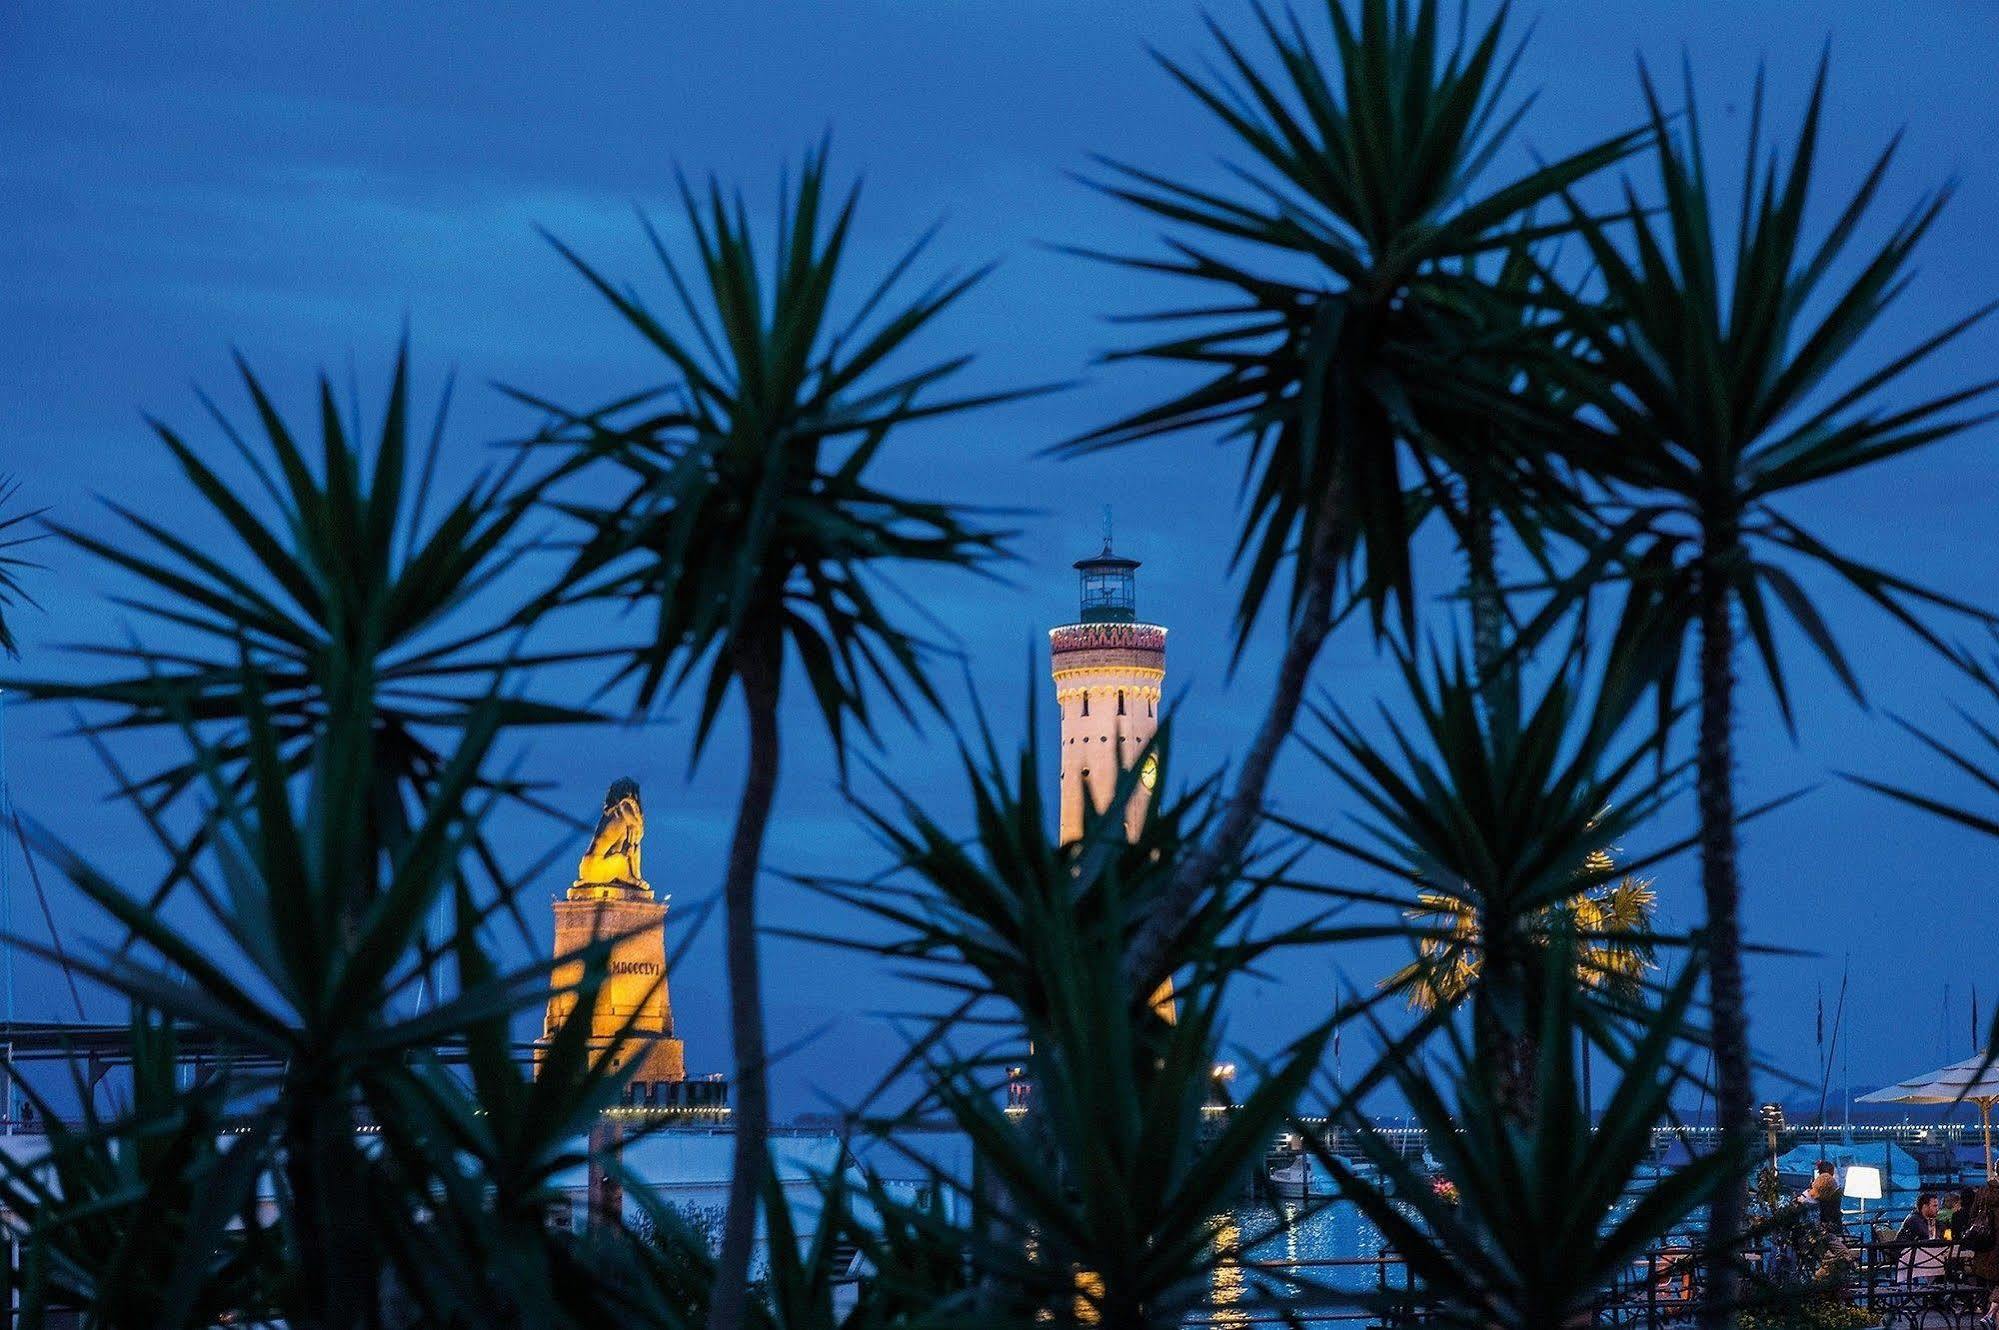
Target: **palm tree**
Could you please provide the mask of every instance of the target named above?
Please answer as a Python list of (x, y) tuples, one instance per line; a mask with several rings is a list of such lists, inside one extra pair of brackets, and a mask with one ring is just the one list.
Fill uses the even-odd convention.
[[(1127, 840), (1124, 810), (1139, 789), (1138, 763), (1124, 772), (1108, 808), (1087, 810), (1083, 837), (1061, 845), (1049, 833), (1036, 707), (1030, 693), (1027, 741), (1010, 761), (987, 733), (961, 753), (976, 831), (967, 838), (937, 821), (928, 792), (894, 787), (889, 805), (859, 810), (894, 858), (891, 871), (865, 880), (820, 880), (811, 884), (892, 928), (889, 938), (833, 940), (900, 961), (907, 973), (933, 984), (952, 1009), (926, 1026), (906, 1062), (922, 1071), (925, 1093), (913, 1113), (939, 1109), (970, 1138), (981, 1172), (1005, 1198), (985, 1231), (941, 1235), (968, 1248), (973, 1267), (995, 1281), (988, 1319), (1155, 1330), (1181, 1325), (1215, 1265), (1240, 1259), (1240, 1249), (1215, 1242), (1212, 1219), (1228, 1209), (1311, 1080), (1334, 1025), (1326, 1021), (1272, 1059), (1259, 1083), (1223, 1116), (1215, 1116), (1222, 1002), (1230, 983), (1267, 952), (1313, 930), (1249, 938), (1241, 926), (1262, 896), (1251, 867), (1243, 893), (1208, 896), (1172, 937), (1159, 971), (1128, 979), (1127, 950), (1171, 884), (1178, 859), (1204, 840), (1215, 813), (1212, 785), (1151, 802), (1135, 835)], [(1161, 1021), (1153, 995), (1175, 970), (1188, 979), (1176, 988), (1177, 1019)], [(993, 1091), (1002, 1082), (1027, 1089), (1028, 1104), (1001, 1101)], [(1164, 727), (1145, 756), (1165, 749)]]
[(51, 1307), (80, 1312), (86, 1325), (196, 1330), (232, 1320), (268, 1320), (278, 1268), (276, 1226), (259, 1214), (253, 1174), (227, 1164), (232, 1099), (239, 1093), (227, 1069), (183, 1087), (179, 1078), (177, 1030), (157, 1014), (135, 1006), (131, 1014), (131, 1096), (118, 1114), (104, 1115), (94, 1086), (78, 1076), (71, 1122), (13, 1066), (6, 1073), (41, 1116), (47, 1149), (30, 1160), (0, 1153), (0, 1198), (20, 1224), (18, 1270), (10, 1273), (25, 1325), (39, 1326)]
[[(40, 514), (36, 511), (10, 513), (0, 518), (0, 652), (18, 659), (18, 644), (6, 614), (17, 604), (35, 605), (21, 583), (21, 573), (40, 567), (15, 551), (39, 537), (20, 534), (18, 528)], [(19, 493), (19, 482), (11, 478), (0, 479), (0, 509), (11, 505)]]
[[(1127, 268), (1190, 282), (1207, 293), (1206, 303), (1152, 317), (1175, 325), (1173, 334), (1112, 357), (1199, 367), (1198, 385), (1065, 445), (1075, 453), (1219, 427), (1245, 447), (1246, 513), (1234, 556), (1246, 579), (1237, 616), (1238, 653), (1275, 592), (1288, 638), (1267, 712), (1243, 758), (1214, 843), (1185, 861), (1179, 886), (1134, 956), (1142, 965), (1254, 832), (1273, 763), (1296, 718), (1312, 665), (1336, 618), (1336, 594), (1348, 570), (1380, 633), (1392, 607), (1406, 626), (1414, 614), (1410, 538), (1448, 488), (1447, 473), (1474, 473), (1508, 491), (1547, 483), (1540, 450), (1510, 451), (1537, 405), (1514, 391), (1519, 348), (1493, 333), (1518, 315), (1516, 297), (1492, 280), (1502, 253), (1568, 229), (1568, 220), (1536, 225), (1524, 220), (1541, 204), (1633, 150), (1638, 137), (1626, 134), (1495, 184), (1488, 168), (1507, 153), (1526, 102), (1513, 99), (1505, 15), (1451, 39), (1432, 0), (1326, 1), (1332, 61), (1299, 23), (1256, 10), (1279, 72), (1268, 76), (1218, 28), (1224, 71), (1205, 75), (1164, 59), (1165, 70), (1222, 122), (1251, 160), (1233, 167), (1242, 188), (1233, 196), (1117, 164), (1102, 188), (1176, 228), (1168, 256), (1106, 256)], [(1447, 416), (1521, 419), (1501, 455), (1433, 428)]]
[[(1526, 925), (1536, 938), (1572, 937), (1575, 953), (1574, 983), (1580, 987), (1603, 988), (1631, 997), (1652, 965), (1656, 897), (1649, 879), (1628, 875), (1612, 879), (1616, 864), (1600, 849), (1585, 860), (1583, 871), (1604, 884), (1543, 908)], [(1405, 994), (1412, 1010), (1427, 1011), (1457, 1006), (1470, 998), (1479, 980), (1483, 958), (1477, 903), (1449, 891), (1422, 891), (1405, 914), (1418, 933), (1419, 957), (1382, 981), (1385, 988)]]
[[(358, 831), (386, 857), (404, 845), (470, 716), (481, 709), (511, 726), (573, 723), (593, 718), (587, 710), (514, 698), (488, 702), (496, 682), (518, 667), (586, 658), (588, 651), (526, 655), (510, 645), (521, 629), (503, 599), (481, 620), (480, 594), (513, 562), (518, 525), (533, 508), (533, 488), (515, 486), (517, 466), (479, 479), (433, 507), (449, 389), (426, 436), (410, 420), (408, 347), (400, 346), (372, 450), (363, 440), (363, 422), (342, 410), (324, 374), (317, 385), (317, 450), (308, 450), (248, 364), (237, 361), (255, 424), (239, 428), (203, 395), (215, 424), (249, 470), (251, 484), (237, 484), (166, 423), (151, 426), (191, 486), (195, 512), (169, 523), (151, 506), (110, 503), (133, 540), (116, 542), (64, 524), (55, 531), (105, 564), (138, 578), (145, 594), (121, 602), (185, 644), (165, 653), (123, 642), (79, 648), (120, 671), (85, 683), (35, 679), (19, 684), (33, 699), (84, 703), (100, 713), (87, 727), (100, 735), (137, 730), (173, 731), (189, 720), (211, 743), (129, 782), (155, 812), (205, 784), (201, 763), (214, 760), (238, 782), (248, 779), (247, 711), (255, 691), (288, 772), (303, 773), (316, 761), (332, 717), (352, 707), (372, 718), (369, 818)], [(187, 533), (194, 516), (213, 520), (224, 538), (206, 540)], [(187, 871), (181, 855), (151, 897), (157, 903)], [(501, 784), (511, 798), (539, 807), (531, 788), (511, 779)], [(495, 881), (500, 872), (481, 844), (478, 850)]]
[[(1643, 996), (1647, 972), (1654, 968), (1657, 948), (1655, 916), (1656, 898), (1650, 879), (1629, 875), (1610, 880), (1617, 864), (1600, 848), (1585, 861), (1585, 872), (1605, 885), (1542, 909), (1529, 920), (1528, 933), (1544, 946), (1560, 941), (1574, 950), (1576, 964), (1569, 981), (1582, 988), (1600, 990), (1610, 1007), (1633, 1004)], [(1412, 1010), (1420, 1012), (1447, 1010), (1468, 1002), (1477, 988), (1483, 964), (1478, 903), (1446, 891), (1424, 891), (1404, 914), (1418, 933), (1418, 956), (1382, 981), (1383, 989), (1404, 994)], [(1576, 1030), (1581, 1046), (1581, 1077), (1585, 1112), (1593, 1109), (1591, 1029)], [(1481, 687), (1490, 707), (1491, 686)]]
[(886, 570), (901, 564), (980, 568), (1002, 555), (1007, 533), (975, 524), (963, 508), (879, 490), (868, 474), (886, 439), (901, 426), (1015, 396), (933, 398), (928, 394), (967, 363), (963, 356), (905, 372), (881, 367), (976, 283), (981, 273), (944, 279), (906, 302), (885, 305), (929, 238), (920, 239), (848, 313), (836, 316), (833, 303), (859, 190), (829, 207), (825, 147), (807, 155), (795, 186), (783, 186), (769, 263), (758, 255), (745, 205), (712, 181), (703, 200), (683, 182), (682, 201), (699, 268), (693, 284), (647, 225), (685, 322), (677, 332), (559, 243), (560, 251), (668, 363), (669, 386), (588, 414), (554, 408), (559, 424), (541, 441), (571, 450), (571, 468), (606, 459), (625, 475), (626, 492), (615, 504), (563, 504), (586, 531), (553, 600), (649, 604), (653, 637), (628, 655), (642, 709), (673, 694), (705, 665), (695, 742), (697, 760), (726, 694), (740, 688), (748, 721), (748, 764), (723, 890), (735, 1062), (734, 1167), (711, 1324), (718, 1330), (740, 1330), (770, 1115), (754, 895), (780, 764), (778, 712), (789, 652), (811, 691), (841, 761), (850, 717), (872, 734), (868, 687), (880, 684), (907, 716), (906, 694), (934, 707), (939, 699), (924, 674), (924, 647), (880, 602)]
[[(185, 1252), (228, 1253), (232, 1218), (254, 1208), (259, 1175), (276, 1177), (283, 1249), (269, 1278), (284, 1321), (321, 1330), (379, 1325), (378, 1306), (392, 1278), (419, 1290), (447, 1280), (484, 1289), (531, 1274), (532, 1265), (503, 1259), (431, 1269), (455, 1218), (487, 1224), (514, 1217), (487, 1208), (515, 1194), (498, 1170), (462, 1176), (468, 1143), (418, 1113), (438, 1084), (430, 1066), (433, 1049), (483, 1029), (487, 1057), (514, 1015), (547, 999), (549, 963), (541, 957), (504, 972), (490, 961), (485, 933), (496, 906), (474, 900), (464, 868), (480, 819), (500, 793), (476, 779), (501, 723), (497, 708), (468, 716), (461, 741), (391, 864), (368, 854), (363, 830), (374, 813), (370, 753), (377, 729), (363, 699), (351, 697), (327, 721), (302, 793), (252, 671), (245, 676), (246, 726), (229, 750), (246, 765), (244, 780), (229, 777), (220, 748), (189, 732), (210, 804), (201, 819), (207, 852), (174, 846), (187, 859), (196, 915), (157, 911), (48, 831), (30, 825), (30, 837), (89, 902), (127, 935), (127, 944), (98, 958), (67, 956), (71, 968), (208, 1039), (241, 1065), (224, 1102), (230, 1149), (196, 1159), (192, 1177), (164, 1173), (147, 1178), (146, 1212), (173, 1206), (178, 1187), (191, 1186), (198, 1203), (180, 1206)], [(418, 1008), (411, 995), (430, 975), (425, 921), (447, 915), (459, 981), (452, 992)], [(608, 939), (567, 958), (583, 970), (577, 1010), (587, 1012), (607, 966)], [(230, 1270), (182, 1261), (173, 1295), (189, 1299)], [(474, 1126), (488, 1137), (514, 1120), (497, 1101)], [(366, 1115), (383, 1125), (380, 1152), (356, 1129)], [(436, 1168), (410, 1173), (420, 1147), (432, 1150)], [(414, 1241), (422, 1210), (436, 1219), (424, 1242)], [(579, 1050), (588, 1042), (579, 1018), (566, 1043)], [(534, 1108), (556, 1096), (536, 1085)], [(157, 826), (157, 815), (135, 797), (139, 812)], [(350, 910), (356, 898), (371, 902), (357, 918)], [(55, 960), (61, 952), (21, 942)], [(364, 890), (354, 878), (380, 875)]]
[[(1524, 1131), (1509, 1118), (1477, 1051), (1444, 1025), (1441, 1066), (1416, 1051), (1383, 1060), (1390, 1082), (1402, 1093), (1453, 1191), (1447, 1197), (1348, 1099), (1336, 1114), (1383, 1181), (1371, 1184), (1344, 1158), (1308, 1139), (1329, 1171), (1406, 1263), (1425, 1319), (1461, 1326), (1527, 1330), (1590, 1324), (1606, 1289), (1695, 1213), (1706, 1195), (1723, 1181), (1739, 1181), (1744, 1156), (1730, 1149), (1696, 1156), (1664, 1175), (1654, 1173), (1655, 1130), (1672, 1115), (1671, 1098), (1696, 1081), (1683, 1062), (1681, 1044), (1701, 967), (1690, 963), (1653, 1009), (1638, 1016), (1617, 1061), (1619, 1078), (1597, 1123), (1578, 1096), (1573, 1047), (1565, 1035), (1581, 1017), (1575, 989), (1561, 980), (1577, 963), (1558, 943), (1540, 958), (1550, 1002), (1542, 1013), (1533, 1071), (1543, 1112)], [(1345, 1295), (1371, 1306), (1381, 1320), (1400, 1320), (1399, 1293)]]
[[(1316, 843), (1409, 885), (1413, 896), (1399, 902), (1406, 917), (1431, 924), (1418, 930), (1420, 952), (1413, 966), (1390, 982), (1415, 998), (1447, 1006), (1469, 995), (1478, 1056), (1494, 1077), (1498, 1105), (1517, 1122), (1533, 1119), (1539, 1015), (1551, 996), (1539, 990), (1540, 955), (1559, 942), (1575, 965), (1564, 985), (1616, 1005), (1625, 997), (1598, 980), (1629, 966), (1641, 936), (1620, 943), (1584, 929), (1584, 913), (1597, 917), (1622, 894), (1628, 907), (1637, 895), (1601, 847), (1647, 822), (1670, 793), (1673, 772), (1656, 767), (1649, 742), (1623, 738), (1636, 695), (1613, 676), (1589, 685), (1580, 640), (1538, 695), (1515, 712), (1485, 708), (1478, 671), (1459, 652), (1426, 668), (1405, 657), (1402, 667), (1417, 721), (1411, 728), (1389, 719), (1387, 742), (1377, 742), (1337, 705), (1320, 710), (1329, 742), (1313, 749), (1366, 809), (1357, 837), (1280, 816), (1273, 820)], [(1654, 853), (1633, 866), (1632, 872), (1662, 857)]]
[[(1903, 376), (1976, 323), (1991, 307), (1959, 320), (1836, 388), (1824, 387), (1908, 282), (1908, 262), (1950, 194), (1947, 187), (1921, 199), (1879, 246), (1857, 257), (1844, 281), (1831, 280), (1876, 195), (1895, 148), (1891, 142), (1815, 245), (1805, 238), (1826, 76), (1822, 61), (1790, 160), (1764, 159), (1762, 79), (1757, 80), (1734, 239), (1718, 232), (1690, 85), (1683, 112), (1668, 113), (1647, 77), (1645, 90), (1657, 146), (1659, 205), (1645, 210), (1627, 187), (1631, 228), (1625, 233), (1572, 211), (1600, 275), (1601, 304), (1572, 301), (1566, 311), (1589, 346), (1572, 386), (1603, 425), (1580, 460), (1617, 483), (1634, 507), (1620, 552), (1630, 591), (1615, 637), (1616, 657), (1658, 680), (1661, 708), (1670, 709), (1685, 644), (1695, 639), (1700, 710), (1696, 780), (1720, 1123), (1737, 1133), (1750, 1130), (1753, 1096), (1743, 979), (1733, 739), (1738, 631), (1745, 628), (1787, 723), (1794, 719), (1771, 620), (1785, 615), (1851, 692), (1860, 687), (1830, 629), (1792, 570), (1813, 567), (1852, 587), (1933, 644), (1941, 645), (1919, 616), (1924, 607), (1969, 608), (1835, 551), (1778, 504), (1796, 491), (1948, 439), (1980, 419), (1960, 410), (1994, 385), (1988, 382), (1890, 407), (1883, 398)], [(1726, 1245), (1739, 1233), (1744, 1188), (1732, 1178), (1714, 1194), (1711, 1232)], [(1720, 1269), (1710, 1314), (1720, 1325), (1734, 1296), (1734, 1270)]]

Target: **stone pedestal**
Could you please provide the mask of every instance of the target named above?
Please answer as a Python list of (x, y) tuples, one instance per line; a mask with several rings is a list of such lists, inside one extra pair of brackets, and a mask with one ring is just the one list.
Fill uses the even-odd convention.
[[(667, 983), (664, 926), (667, 904), (642, 883), (579, 883), (553, 905), (555, 924), (554, 952), (558, 959), (600, 939), (613, 939), (606, 981), (598, 993), (591, 1017), (592, 1049), (615, 1068), (634, 1064), (633, 1079), (638, 1086), (685, 1080), (684, 1047), (675, 1034)], [(552, 1036), (575, 1007), (577, 993), (552, 992), (545, 1014), (544, 1040)], [(558, 990), (581, 978), (581, 962), (556, 964), (551, 979)], [(621, 1044), (616, 1036), (630, 1026)]]

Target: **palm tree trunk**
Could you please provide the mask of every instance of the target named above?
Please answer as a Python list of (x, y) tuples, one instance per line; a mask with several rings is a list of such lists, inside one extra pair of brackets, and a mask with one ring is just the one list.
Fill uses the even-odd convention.
[[(1699, 575), (1701, 717), (1697, 761), (1697, 797), (1700, 822), (1700, 858), (1706, 909), (1710, 999), (1717, 1080), (1717, 1116), (1725, 1150), (1751, 1128), (1753, 1111), (1749, 1043), (1739, 915), (1740, 906), (1732, 746), (1734, 637), (1725, 567), (1741, 552), (1731, 537), (1711, 543)], [(1732, 1171), (1724, 1174), (1710, 1202), (1710, 1293), (1702, 1324), (1720, 1330), (1732, 1323), (1738, 1285), (1736, 1262), (1744, 1208), (1744, 1181)]]
[(1526, 951), (1515, 920), (1489, 913), (1481, 922), (1484, 954), (1472, 999), (1474, 1048), (1481, 1063), (1492, 1069), (1497, 1107), (1508, 1119), (1522, 1127), (1532, 1122), (1537, 1113), (1538, 1021), (1532, 986), (1531, 958)]
[(1586, 1030), (1578, 1030), (1577, 1035), (1579, 1060), (1581, 1073), (1581, 1087), (1585, 1122), (1594, 1126), (1593, 1087), (1592, 1083), (1593, 1069), (1593, 1047)]
[(1156, 976), (1168, 944), (1222, 868), (1244, 852), (1260, 821), (1266, 790), (1282, 745), (1293, 729), (1310, 671), (1333, 626), (1333, 601), (1338, 582), (1341, 508), (1337, 495), (1326, 496), (1312, 554), (1305, 571), (1299, 611), (1281, 661), (1271, 703), (1247, 751), (1214, 833), (1182, 862), (1160, 904), (1140, 927), (1127, 951), (1126, 975), (1137, 986)]
[(286, 1086), (287, 1107), (282, 1133), (284, 1170), (296, 1223), (297, 1263), (291, 1323), (313, 1330), (361, 1330), (376, 1323), (375, 1305), (379, 1290), (372, 1250), (373, 1238), (354, 1182), (360, 1161), (355, 1156), (355, 1121), (345, 1095), (315, 1077)]
[(774, 636), (744, 644), (737, 668), (748, 712), (750, 742), (747, 774), (732, 843), (724, 889), (726, 952), (735, 1071), (732, 1178), (709, 1318), (709, 1330), (740, 1330), (746, 1321), (749, 1278), (759, 1198), (768, 1161), (769, 1109), (766, 1048), (755, 915), (755, 889), (778, 776), (780, 748), (776, 716), (783, 643)]
[[(1494, 1070), (1499, 1111), (1524, 1127), (1537, 1113), (1538, 1019), (1528, 1000), (1529, 957), (1520, 949), (1517, 920), (1502, 914), (1488, 913), (1478, 922), (1487, 952), (1473, 999), (1474, 1038), (1481, 1060)], [(1499, 591), (1496, 519), (1483, 475), (1475, 471), (1465, 476), (1466, 523), (1463, 536), (1474, 673), (1488, 728), (1513, 725), (1516, 718), (1510, 703), (1515, 672), (1504, 660), (1504, 611)]]
[(1517, 672), (1500, 664), (1505, 653), (1504, 608), (1499, 590), (1497, 523), (1484, 478), (1475, 472), (1465, 479), (1466, 530), (1463, 541), (1467, 568), (1466, 594), (1469, 605), (1473, 659), (1481, 699), (1490, 721), (1505, 714)]

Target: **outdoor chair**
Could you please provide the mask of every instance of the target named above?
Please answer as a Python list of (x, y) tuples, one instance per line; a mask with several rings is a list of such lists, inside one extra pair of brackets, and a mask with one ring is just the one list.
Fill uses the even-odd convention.
[(1949, 1243), (1933, 1242), (1908, 1244), (1895, 1252), (1892, 1279), (1868, 1289), (1868, 1303), (1884, 1324), (1918, 1330), (1942, 1325), (1954, 1330), (1963, 1330), (1983, 1311), (1986, 1296), (1984, 1290), (1963, 1280)]
[(1946, 1278), (1946, 1258), (1949, 1251), (1949, 1244), (1941, 1242), (1913, 1243), (1903, 1249), (1898, 1256), (1896, 1270), (1896, 1282), (1907, 1285), (1936, 1283)]

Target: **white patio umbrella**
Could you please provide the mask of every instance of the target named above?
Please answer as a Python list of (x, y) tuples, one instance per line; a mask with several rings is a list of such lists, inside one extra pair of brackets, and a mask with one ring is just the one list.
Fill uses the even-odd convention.
[(1988, 1181), (1993, 1179), (1992, 1111), (1999, 1098), (1999, 1064), (1981, 1054), (1933, 1072), (1860, 1096), (1856, 1102), (1879, 1103), (1947, 1104), (1963, 1101), (1975, 1104), (1981, 1113), (1985, 1161)]

